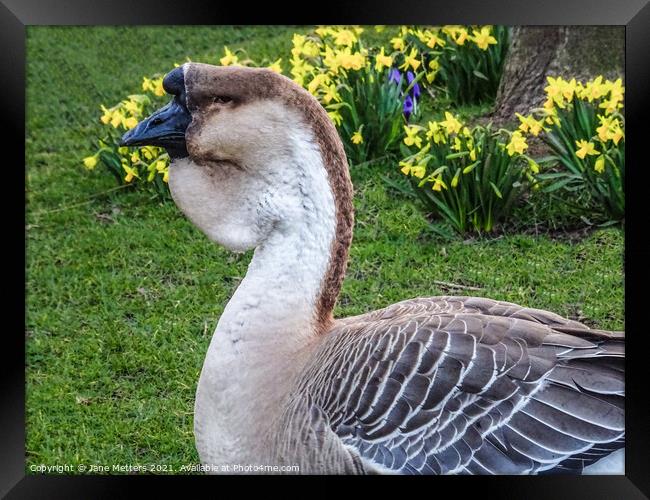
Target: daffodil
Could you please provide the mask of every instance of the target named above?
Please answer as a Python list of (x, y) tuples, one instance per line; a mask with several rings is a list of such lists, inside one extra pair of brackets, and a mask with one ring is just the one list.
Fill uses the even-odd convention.
[(597, 115), (598, 118), (601, 124), (596, 129), (599, 138), (603, 143), (612, 140), (617, 146), (618, 143), (624, 136), (619, 119), (612, 116)]
[(439, 176), (435, 178), (434, 183), (432, 189), (435, 191), (441, 191), (442, 188), (447, 189), (448, 189), (447, 185), (443, 182), (441, 176)]
[(429, 83), (433, 82), (440, 68), (440, 64), (438, 60), (439, 59), (433, 59), (428, 63), (429, 70), (426, 74), (426, 78)]
[(83, 161), (84, 167), (89, 170), (91, 170), (95, 168), (98, 162), (98, 154), (95, 154), (95, 155), (84, 158)]
[(598, 99), (607, 93), (607, 86), (602, 83), (603, 77), (600, 75), (592, 81), (588, 82), (584, 88), (583, 95), (582, 97), (587, 99), (591, 103), (594, 99)]
[(338, 126), (342, 123), (342, 118), (341, 114), (337, 111), (328, 111), (328, 114), (331, 120)]
[(282, 59), (280, 58), (274, 62), (270, 65), (267, 68), (279, 74), (282, 74), (282, 70), (281, 63)]
[(446, 44), (445, 40), (441, 38), (436, 34), (438, 33), (431, 33), (429, 36), (428, 40), (425, 42), (428, 47), (434, 49), (437, 45), (443, 48)]
[(462, 28), (458, 30), (457, 35), (454, 39), (454, 42), (458, 45), (462, 47), (468, 38), (468, 32), (466, 29)]
[(515, 153), (522, 154), (528, 147), (525, 139), (519, 130), (512, 133), (511, 139), (506, 148), (509, 156), (513, 156)]
[(341, 65), (344, 69), (348, 69), (359, 70), (365, 66), (365, 56), (360, 52), (351, 53), (351, 49), (347, 48), (339, 54)]
[(338, 53), (334, 51), (330, 46), (326, 46), (322, 61), (325, 67), (326, 67), (335, 75), (337, 74), (339, 69), (341, 65), (340, 59)]
[(426, 171), (426, 162), (416, 165), (412, 165), (410, 162), (403, 161), (398, 164), (402, 167), (400, 171), (406, 175), (411, 175), (421, 179), (425, 177)]
[(530, 170), (535, 174), (538, 174), (540, 170), (538, 163), (533, 160), (532, 158), (528, 158), (528, 162)]
[(139, 176), (136, 170), (135, 169), (124, 164), (122, 164), (123, 169), (127, 172), (127, 174), (124, 179), (128, 183), (132, 182), (133, 178), (139, 178)]
[(450, 112), (446, 111), (445, 114), (445, 120), (439, 123), (446, 129), (447, 134), (457, 133), (461, 130), (463, 126), (461, 122), (456, 118)]
[(422, 143), (422, 139), (423, 138), (419, 137), (420, 127), (412, 125), (405, 125), (404, 128), (406, 135), (404, 139), (404, 143), (408, 146), (414, 145), (420, 149)]
[(555, 78), (548, 76), (546, 81), (550, 84), (544, 89), (549, 99), (553, 101), (557, 105), (562, 108), (564, 107), (564, 98), (563, 94), (564, 90), (564, 80), (560, 77)]
[(596, 160), (594, 166), (595, 171), (599, 173), (600, 173), (604, 172), (605, 168), (605, 159), (604, 155), (600, 155)]
[(164, 172), (163, 177), (163, 181), (166, 183), (168, 183), (169, 179), (169, 171), (168, 169)]
[(308, 85), (307, 89), (312, 95), (316, 95), (319, 88), (323, 85), (328, 84), (330, 79), (328, 75), (324, 73), (321, 73), (316, 75)]
[(133, 117), (129, 117), (124, 120), (123, 124), (126, 129), (131, 129), (135, 127), (137, 125), (138, 121), (137, 119)]
[(325, 104), (329, 104), (331, 101), (340, 102), (341, 98), (337, 91), (336, 85), (333, 84), (326, 87), (324, 92), (321, 97)]
[(347, 29), (340, 29), (334, 36), (334, 43), (339, 46), (351, 47), (355, 43), (357, 39), (355, 35), (351, 30)]
[(491, 26), (486, 26), (478, 30), (474, 29), (471, 37), (469, 38), (482, 50), (487, 50), (490, 45), (497, 44), (497, 40), (491, 35)]
[(443, 127), (441, 127), (439, 123), (430, 121), (428, 124), (428, 130), (426, 133), (427, 138), (431, 140), (432, 139), (434, 140), (435, 144), (446, 143), (446, 138), (445, 133)]
[(351, 137), (351, 139), (352, 143), (357, 145), (363, 143), (363, 137), (361, 131), (361, 129), (358, 129)]
[(125, 118), (123, 114), (119, 111), (117, 110), (113, 112), (112, 117), (110, 123), (114, 128), (118, 127), (124, 122)]
[(237, 65), (239, 61), (237, 55), (233, 53), (229, 50), (227, 46), (224, 46), (224, 50), (225, 54), (224, 57), (220, 58), (220, 62), (222, 66), (226, 66)]
[(588, 155), (596, 155), (600, 153), (595, 149), (595, 145), (591, 142), (586, 140), (578, 140), (574, 142), (578, 148), (576, 151), (576, 156), (581, 159), (584, 159)]
[(130, 160), (132, 164), (135, 163), (136, 163), (141, 159), (137, 150), (130, 155)]
[[(306, 40), (306, 36), (301, 34), (296, 34), (293, 35), (292, 41), (293, 47), (291, 51), (293, 57), (299, 57), (302, 53), (303, 46)], [(317, 28), (316, 32), (320, 31)]]
[(519, 128), (523, 133), (530, 132), (533, 136), (538, 136), (542, 129), (542, 123), (534, 118), (533, 116), (524, 116), (518, 113), (515, 114), (521, 122)]
[(411, 66), (415, 72), (420, 65), (421, 61), (417, 59), (418, 52), (416, 48), (412, 48), (409, 55), (405, 54), (404, 61), (403, 65), (400, 66), (401, 69), (406, 70)]
[(384, 47), (382, 47), (380, 53), (376, 55), (375, 60), (375, 69), (378, 71), (382, 71), (384, 67), (391, 67), (393, 63), (393, 58), (390, 56), (386, 56), (384, 52)]
[(112, 117), (113, 111), (106, 108), (105, 106), (101, 105), (101, 108), (103, 112), (102, 117), (101, 115), (100, 120), (103, 124), (107, 124), (111, 121)]
[(405, 41), (403, 38), (399, 37), (395, 37), (390, 40), (390, 44), (391, 43), (394, 50), (397, 50), (403, 52), (405, 49)]
[(454, 188), (458, 185), (460, 177), (461, 170), (462, 169), (458, 168), (451, 182), (451, 187)]

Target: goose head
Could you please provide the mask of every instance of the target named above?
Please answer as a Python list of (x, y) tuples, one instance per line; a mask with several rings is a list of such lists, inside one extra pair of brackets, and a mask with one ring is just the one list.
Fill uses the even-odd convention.
[[(244, 251), (259, 246), (275, 232), (289, 229), (304, 213), (319, 204), (331, 205), (332, 217), (346, 218), (351, 226), (351, 188), (344, 151), (334, 127), (323, 108), (310, 94), (289, 79), (268, 69), (237, 67), (221, 67), (197, 63), (187, 63), (168, 73), (163, 80), (164, 91), (173, 96), (171, 101), (124, 135), (121, 144), (129, 146), (153, 145), (166, 147), (172, 159), (169, 171), (169, 186), (174, 201), (190, 220), (212, 240), (231, 250)], [(345, 199), (343, 210), (338, 206)]]

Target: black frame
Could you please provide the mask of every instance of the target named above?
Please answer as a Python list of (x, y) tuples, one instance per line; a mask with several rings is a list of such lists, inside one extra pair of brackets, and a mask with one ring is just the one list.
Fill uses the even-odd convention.
[[(629, 499), (650, 497), (650, 413), (644, 405), (647, 389), (643, 355), (648, 352), (648, 332), (642, 330), (644, 307), (642, 267), (644, 259), (650, 256), (650, 249), (642, 232), (647, 218), (639, 191), (648, 187), (648, 166), (642, 163), (643, 123), (650, 95), (650, 6), (647, 0), (462, 0), (426, 3), (410, 0), (380, 4), (366, 1), (344, 6), (324, 1), (320, 16), (311, 16), (302, 9), (281, 8), (274, 2), (243, 10), (221, 1), (182, 0), (147, 0), (139, 3), (123, 0), (55, 0), (47, 2), (35, 0), (0, 0), (0, 65), (3, 77), (0, 101), (3, 147), (4, 154), (25, 141), (25, 91), (26, 25), (271, 24), (409, 24), (604, 25), (626, 25), (626, 147), (632, 168), (628, 169), (626, 189), (628, 193), (625, 255), (627, 274), (625, 300), (627, 330), (632, 332), (628, 340), (626, 378), (626, 476), (455, 477), (451, 476), (414, 480), (429, 490), (427, 495), (440, 495), (441, 480), (454, 489), (453, 495), (468, 493), (468, 488), (489, 497), (506, 498), (552, 498)], [(166, 477), (47, 476), (25, 475), (24, 344), (25, 316), (16, 328), (7, 329), (2, 357), (3, 382), (0, 435), (0, 495), (10, 498), (110, 498), (139, 494), (139, 490), (151, 492), (154, 480), (167, 489), (173, 481)], [(25, 263), (25, 247), (20, 247), (8, 271), (16, 273), (17, 288), (6, 289), (8, 310), (14, 312), (25, 308), (25, 274), (20, 272), (19, 262)], [(26, 235), (23, 222), (16, 218), (2, 221), (13, 233), (12, 243)], [(18, 185), (24, 188), (25, 175), (20, 175), (20, 166), (4, 161), (3, 172), (17, 177)], [(186, 494), (188, 481), (204, 483), (208, 478), (174, 476), (173, 484), (180, 484)], [(381, 486), (395, 478), (376, 478)], [(328, 491), (333, 494), (337, 485), (329, 484)], [(20, 196), (17, 188), (7, 190)], [(26, 203), (24, 195), (16, 203)], [(361, 486), (365, 489), (369, 484), (366, 479)], [(439, 482), (423, 484), (423, 480)]]

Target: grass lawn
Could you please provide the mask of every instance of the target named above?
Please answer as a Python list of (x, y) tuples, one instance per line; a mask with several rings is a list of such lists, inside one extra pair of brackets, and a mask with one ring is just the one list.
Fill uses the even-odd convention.
[[(290, 53), (292, 28), (122, 28), (28, 27), (27, 152), (28, 222), (27, 345), (27, 464), (66, 464), (167, 464), (176, 468), (198, 462), (191, 425), (195, 388), (206, 349), (222, 309), (244, 275), (251, 254), (234, 255), (212, 244), (183, 217), (172, 202), (162, 203), (144, 192), (113, 190), (115, 180), (103, 170), (86, 172), (80, 159), (93, 152), (92, 138), (100, 131), (99, 104), (111, 105), (139, 88), (142, 76), (165, 72), (190, 56), (197, 61), (217, 63), (225, 43), (231, 48), (244, 47), (255, 60)], [(336, 314), (340, 316), (362, 313), (409, 297), (448, 294), (484, 296), (546, 309), (607, 329), (623, 329), (623, 231), (617, 227), (596, 231), (578, 239), (556, 238), (543, 234), (505, 234), (494, 238), (446, 239), (433, 232), (418, 203), (386, 185), (380, 177), (395, 166), (377, 165), (354, 170), (356, 225), (349, 269)]]

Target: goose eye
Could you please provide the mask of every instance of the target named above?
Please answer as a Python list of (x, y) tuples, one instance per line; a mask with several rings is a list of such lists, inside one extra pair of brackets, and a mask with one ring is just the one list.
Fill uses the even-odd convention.
[(233, 99), (227, 96), (217, 96), (212, 99), (213, 103), (222, 104), (227, 103), (232, 101)]

